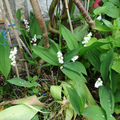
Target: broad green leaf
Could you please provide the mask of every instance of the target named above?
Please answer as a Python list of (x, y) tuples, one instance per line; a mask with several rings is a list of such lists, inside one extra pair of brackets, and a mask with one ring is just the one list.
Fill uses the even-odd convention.
[(78, 73), (78, 74), (82, 72), (82, 74), (83, 72), (86, 76), (87, 74), (86, 70), (83, 64), (79, 62), (71, 62), (64, 64), (63, 67), (69, 69)]
[(61, 90), (62, 90), (61, 86), (53, 86), (53, 84), (50, 88), (50, 91), (52, 95), (55, 99), (57, 99), (61, 100)]
[(71, 79), (79, 81), (86, 82), (86, 80), (82, 74), (83, 73), (79, 73), (69, 69), (65, 68), (61, 69), (61, 70), (65, 75)]
[(30, 120), (39, 120), (38, 115), (36, 115)]
[(69, 49), (72, 50), (78, 48), (79, 48), (78, 42), (76, 38), (65, 26), (61, 26), (63, 38), (64, 38), (67, 44)]
[(37, 94), (39, 91), (39, 89), (38, 88), (34, 88), (32, 89), (33, 93)]
[(112, 41), (112, 42), (107, 44), (105, 44), (101, 46), (100, 45), (100, 49), (104, 49), (102, 50), (106, 51), (104, 50), (109, 51), (112, 49), (113, 45), (113, 43), (111, 43), (114, 42), (114, 40), (112, 36), (109, 36), (105, 38), (107, 42), (108, 41)]
[[(49, 42), (50, 46), (49, 50), (54, 54), (56, 55), (59, 50), (60, 50), (58, 44), (53, 41), (53, 40), (49, 38)], [(41, 40), (38, 44), (39, 46), (43, 46), (43, 41)]]
[(36, 54), (40, 57), (45, 61), (52, 65), (60, 66), (58, 65), (60, 65), (58, 61), (57, 54), (56, 52), (56, 56), (52, 51), (53, 50), (48, 50), (51, 48), (47, 49), (41, 46), (33, 46), (32, 48), (35, 53)]
[(0, 70), (7, 80), (7, 78), (9, 73), (11, 69), (11, 60), (9, 58), (10, 52), (10, 48), (8, 42), (5, 42), (5, 40), (2, 31), (0, 34), (0, 57), (1, 55), (0, 60)]
[(99, 40), (90, 45), (91, 46), (82, 47), (80, 51), (80, 56), (86, 52), (94, 48), (100, 47), (101, 46), (105, 44), (107, 44), (111, 42), (111, 40), (105, 39), (99, 39)]
[(120, 1), (118, 0), (110, 0), (108, 1), (118, 6), (119, 8), (120, 4)]
[[(119, 37), (115, 39), (115, 43), (117, 47), (120, 47), (120, 37), (118, 36)], [(118, 35), (120, 35), (120, 31), (118, 29), (119, 33), (118, 31)]]
[(85, 101), (85, 97), (81, 86), (79, 82), (77, 80), (76, 82), (77, 88), (77, 92), (80, 98), (80, 112), (82, 113), (84, 109), (85, 103), (86, 99)]
[(98, 38), (93, 37), (88, 41), (89, 42), (84, 44), (88, 46), (89, 46), (98, 40), (96, 39)]
[(76, 91), (68, 87), (66, 87), (67, 90), (70, 98), (70, 102), (72, 105), (72, 106), (78, 115), (80, 115), (80, 99)]
[(108, 2), (108, 0), (102, 0), (103, 4), (104, 3)]
[(96, 18), (95, 22), (96, 28), (93, 29), (105, 32), (111, 31), (111, 30), (108, 26), (104, 25), (98, 20)]
[(97, 8), (92, 12), (96, 15), (98, 15), (102, 13), (106, 10), (107, 7), (105, 6), (100, 7)]
[(120, 66), (119, 68), (120, 64), (120, 61), (114, 61), (112, 67), (111, 68), (115, 71), (120, 74)]
[(36, 81), (38, 79), (36, 74), (34, 77), (33, 75), (33, 78), (32, 83)]
[(111, 69), (110, 74), (109, 78), (110, 76), (110, 86), (113, 93), (115, 92), (117, 88), (119, 78), (118, 80), (118, 73)]
[[(93, 50), (87, 52), (86, 55), (91, 64), (94, 66), (97, 71), (100, 71), (100, 63), (101, 65), (99, 57), (99, 51), (98, 53), (96, 48), (93, 52)], [(96, 51), (98, 54), (95, 54)]]
[[(38, 111), (31, 108), (25, 105), (15, 105), (17, 106), (13, 106), (6, 109), (0, 112), (0, 120), (31, 120), (35, 115), (35, 113), (36, 115)], [(33, 107), (39, 110), (43, 107), (36, 105), (38, 106), (34, 105)]]
[(93, 120), (107, 120), (107, 118), (105, 112), (101, 107), (97, 106), (88, 106), (90, 107), (86, 107), (83, 113), (82, 114), (82, 115), (92, 119)]
[(28, 81), (32, 81), (32, 77), (31, 76), (27, 76)]
[[(90, 92), (88, 88), (84, 82), (80, 81), (78, 81), (80, 86), (81, 92), (80, 90), (80, 93), (78, 93), (79, 91), (78, 92), (79, 88), (77, 91), (77, 87), (76, 82), (75, 80), (67, 80), (65, 83), (63, 80), (61, 84), (65, 92), (65, 96), (66, 95), (68, 94), (65, 86), (70, 87), (75, 89), (73, 90), (76, 90), (79, 96), (82, 96), (80, 95), (81, 93), (82, 92), (85, 97), (86, 103), (88, 106), (95, 105), (97, 105), (96, 101), (95, 101)], [(81, 99), (83, 102), (84, 103), (83, 97), (81, 97)]]
[(119, 16), (119, 9), (117, 8), (118, 7), (113, 4), (114, 3), (109, 2), (105, 2), (107, 3), (103, 4), (103, 6), (107, 6), (106, 11), (105, 9), (104, 14), (108, 15), (110, 17), (114, 18), (118, 18)]
[(103, 23), (108, 27), (112, 29), (113, 27), (112, 23), (105, 19), (102, 19)]
[(118, 91), (116, 92), (114, 98), (115, 96), (115, 103), (120, 102), (120, 91)]
[(69, 62), (72, 58), (73, 57), (78, 53), (79, 53), (80, 49), (81, 48), (77, 49), (74, 49), (68, 52), (64, 55), (64, 61), (65, 63)]
[(101, 103), (102, 108), (106, 111), (107, 115), (107, 117), (111, 115), (113, 112), (114, 114), (114, 96), (110, 88), (105, 86), (100, 86), (99, 89), (100, 105)]
[(40, 86), (40, 84), (36, 83), (37, 82), (31, 83), (28, 81), (26, 81), (20, 78), (13, 78), (9, 80), (7, 80), (7, 81), (12, 84), (19, 86), (27, 87)]
[(31, 17), (30, 24), (30, 34), (32, 38), (33, 38), (36, 33), (36, 37), (38, 35), (41, 35), (41, 32), (38, 24), (36, 19), (34, 15)]
[(57, 43), (56, 43), (51, 39), (49, 39), (50, 49), (49, 49), (52, 53), (56, 55), (59, 50), (59, 47)]
[(100, 67), (100, 71), (104, 81), (106, 81), (108, 77), (109, 71), (110, 66), (113, 60), (113, 48), (107, 55), (103, 61), (102, 62)]
[(19, 8), (16, 13), (16, 16), (19, 21), (20, 23), (21, 21), (21, 12)]
[(115, 104), (115, 112), (116, 114), (120, 114), (120, 105), (119, 104)]
[(69, 107), (69, 108), (65, 110), (65, 114), (66, 112), (65, 116), (66, 114), (65, 120), (71, 120), (73, 116), (73, 112), (74, 112), (72, 108)]

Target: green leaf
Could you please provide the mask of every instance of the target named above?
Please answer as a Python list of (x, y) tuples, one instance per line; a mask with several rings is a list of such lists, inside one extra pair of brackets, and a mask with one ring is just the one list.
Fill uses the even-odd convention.
[(16, 16), (19, 21), (20, 23), (21, 21), (21, 12), (19, 8), (16, 13)]
[(32, 77), (31, 76), (27, 76), (28, 81), (32, 81)]
[(117, 88), (119, 78), (118, 80), (118, 73), (111, 69), (110, 74), (110, 86), (113, 93), (115, 92)]
[(111, 40), (105, 39), (99, 39), (99, 40), (90, 45), (91, 46), (82, 47), (80, 51), (80, 56), (86, 52), (94, 48), (100, 47), (101, 46), (105, 44), (107, 44), (111, 42)]
[(100, 7), (97, 8), (92, 12), (96, 15), (98, 15), (102, 13), (106, 10), (107, 7), (105, 6)]
[(112, 1), (114, 0), (110, 0), (108, 1), (118, 6), (119, 8), (120, 4), (120, 1), (118, 0), (116, 0)]
[(0, 60), (0, 70), (7, 80), (7, 78), (9, 73), (11, 69), (11, 60), (9, 58), (10, 52), (10, 48), (7, 42), (5, 43), (4, 43), (5, 41), (2, 31), (0, 34), (0, 57), (1, 55)]
[(120, 91), (118, 91), (116, 92), (114, 98), (115, 96), (115, 103), (120, 102)]
[(7, 81), (12, 84), (19, 86), (27, 87), (40, 86), (38, 83), (34, 82), (35, 83), (31, 83), (28, 81), (26, 81), (20, 78), (13, 78), (9, 80), (7, 80)]
[(85, 103), (86, 99), (85, 101), (85, 97), (81, 86), (79, 82), (77, 80), (76, 82), (77, 88), (77, 92), (80, 98), (80, 112), (82, 113), (84, 109)]
[(118, 18), (119, 16), (119, 9), (117, 8), (118, 7), (113, 4), (114, 3), (109, 2), (107, 2), (102, 6), (107, 6), (106, 11), (104, 11), (104, 14), (108, 15), (110, 17), (114, 18)]
[(56, 55), (59, 50), (59, 47), (57, 43), (56, 43), (51, 39), (49, 39), (49, 43), (51, 47), (49, 49), (52, 53)]
[(38, 115), (36, 115), (30, 120), (39, 120)]
[[(0, 112), (0, 120), (31, 120), (38, 111), (35, 110), (25, 105), (15, 105), (17, 106), (13, 106), (6, 109)], [(39, 105), (35, 106), (37, 105), (32, 106), (35, 107), (37, 109), (41, 109), (41, 106), (37, 106)]]
[(66, 109), (65, 112), (65, 116), (66, 114), (65, 120), (71, 120), (73, 116), (74, 112), (72, 108), (70, 107)]
[(69, 49), (72, 50), (78, 48), (79, 48), (78, 42), (76, 38), (65, 26), (61, 26), (62, 32), (63, 37), (67, 43)]
[(86, 76), (87, 74), (86, 70), (83, 64), (79, 62), (71, 62), (64, 64), (63, 67), (69, 69), (78, 73), (78, 74), (82, 72), (82, 74), (83, 72)]
[(91, 46), (90, 45), (97, 41), (97, 38), (93, 37), (89, 39), (91, 40), (87, 41), (89, 42), (84, 44), (87, 46)]
[(33, 76), (33, 78), (32, 83), (36, 81), (37, 79), (37, 75)]
[(107, 117), (113, 113), (114, 113), (114, 96), (110, 88), (105, 86), (100, 86), (99, 89), (100, 105), (101, 103), (102, 108), (106, 111), (107, 115)]
[(115, 104), (115, 113), (118, 114), (120, 113), (120, 105), (119, 104)]
[(104, 25), (98, 20), (96, 18), (95, 22), (96, 28), (93, 29), (105, 32), (111, 31), (111, 30), (108, 26)]
[(113, 27), (112, 23), (105, 19), (102, 19), (103, 23), (108, 27), (112, 29)]
[(41, 32), (38, 24), (36, 19), (34, 15), (33, 15), (30, 21), (30, 34), (32, 38), (33, 38), (36, 33), (36, 37), (38, 35), (41, 35)]
[(103, 109), (98, 106), (88, 106), (90, 107), (86, 107), (83, 113), (82, 114), (82, 115), (92, 119), (93, 120), (107, 120), (106, 114), (105, 113)]
[(69, 69), (65, 68), (64, 68), (60, 70), (62, 71), (62, 72), (71, 79), (74, 80), (85, 82), (86, 82), (86, 80), (82, 74), (83, 73), (79, 73)]
[(111, 68), (115, 71), (120, 74), (120, 66), (119, 68), (120, 64), (120, 61), (114, 61), (114, 62)]
[(108, 2), (108, 0), (102, 0), (103, 4), (104, 3)]
[[(45, 61), (52, 65), (60, 66), (58, 65), (60, 65), (58, 61), (57, 54), (56, 52), (56, 56), (54, 52), (51, 51), (53, 50), (49, 50), (52, 48), (47, 49), (41, 46), (33, 46), (32, 48), (35, 53), (36, 54), (40, 57)], [(51, 47), (52, 47), (52, 46), (51, 45)]]
[[(100, 63), (101, 65), (99, 58), (99, 56), (97, 56), (101, 53), (98, 52), (97, 51), (99, 50), (96, 49), (94, 50), (88, 51), (86, 54), (87, 57), (90, 62), (95, 68), (97, 71), (100, 71)], [(96, 52), (98, 53), (96, 54), (95, 55)]]
[(50, 88), (50, 91), (52, 95), (55, 99), (57, 99), (61, 100), (61, 90), (62, 90), (61, 86), (53, 86), (53, 84)]
[(70, 102), (72, 106), (78, 115), (80, 115), (80, 99), (76, 91), (68, 87), (66, 87), (67, 90), (70, 98)]
[(33, 93), (35, 93), (35, 94), (39, 92), (38, 88), (33, 88), (32, 91), (33, 89)]
[(80, 49), (81, 48), (77, 49), (74, 49), (68, 52), (64, 55), (64, 61), (65, 63), (69, 62), (72, 58), (73, 57), (78, 53), (79, 53)]
[(102, 62), (100, 67), (100, 71), (104, 81), (106, 81), (108, 77), (110, 65), (112, 64), (113, 58), (113, 48), (107, 55), (105, 58)]
[[(120, 47), (120, 37), (118, 36), (119, 37), (115, 39), (115, 45), (118, 47)], [(119, 31), (118, 34), (119, 35), (120, 35), (120, 31), (119, 30), (116, 31)]]

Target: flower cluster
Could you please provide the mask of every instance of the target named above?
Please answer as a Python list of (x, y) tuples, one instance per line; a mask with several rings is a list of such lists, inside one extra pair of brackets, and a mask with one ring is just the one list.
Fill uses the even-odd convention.
[[(90, 32), (85, 38), (84, 36), (84, 41), (82, 41), (82, 44), (89, 43), (87, 42), (91, 39), (92, 33)], [(86, 46), (85, 44), (84, 46)]]
[(25, 19), (23, 20), (25, 25), (26, 25), (26, 29), (28, 30), (25, 31), (29, 32), (30, 28), (31, 27), (27, 24), (29, 24), (27, 20)]
[(11, 61), (11, 65), (15, 66), (16, 62), (15, 60), (16, 56), (15, 56), (17, 53), (17, 47), (14, 47), (14, 50), (10, 51), (10, 55), (9, 58), (10, 58), (12, 62)]
[(98, 88), (100, 88), (98, 87), (103, 85), (103, 80), (102, 82), (101, 78), (98, 78), (98, 79), (95, 84), (95, 87)]
[(59, 50), (57, 54), (57, 55), (59, 63), (63, 64), (64, 63), (63, 58), (63, 56), (61, 52)]
[[(63, 64), (64, 63), (63, 59), (63, 55), (59, 50), (57, 54), (57, 55), (59, 63)], [(71, 59), (74, 63), (78, 58), (77, 54), (76, 56), (72, 56), (74, 57)]]
[(71, 59), (74, 63), (78, 58), (77, 54), (76, 56), (75, 56)]
[(33, 43), (35, 44), (32, 44), (36, 46), (36, 42), (37, 40), (36, 35), (35, 33), (34, 38), (32, 38), (31, 43), (35, 42)]

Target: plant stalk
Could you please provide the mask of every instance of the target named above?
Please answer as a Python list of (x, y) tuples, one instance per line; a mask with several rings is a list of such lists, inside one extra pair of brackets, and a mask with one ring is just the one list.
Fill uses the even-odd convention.
[(71, 32), (74, 34), (72, 25), (70, 16), (68, 6), (67, 0), (65, 0), (65, 4), (67, 12), (67, 14), (70, 26)]
[(43, 47), (47, 48), (48, 50), (49, 46), (48, 34), (45, 22), (41, 13), (41, 11), (37, 0), (30, 0), (33, 10), (34, 14), (40, 28), (41, 33), (43, 42)]
[[(14, 32), (15, 36), (18, 43), (19, 48), (21, 53), (23, 57), (24, 60), (25, 58), (21, 44), (19, 40), (19, 37), (17, 31), (14, 29), (17, 27), (13, 26), (12, 25)], [(7, 9), (10, 19), (11, 23), (14, 24), (13, 22), (14, 20), (10, 7), (8, 0), (5, 0), (5, 2)], [(27, 72), (27, 76), (29, 76), (28, 65), (27, 67), (27, 62), (25, 62), (25, 67)]]
[(73, 0), (73, 1), (76, 5), (86, 20), (89, 25), (92, 29), (93, 33), (94, 31), (95, 36), (97, 39), (101, 39), (102, 37), (99, 31), (94, 29), (95, 27), (96, 29), (96, 26), (94, 22), (88, 14), (86, 10), (80, 1), (81, 0)]

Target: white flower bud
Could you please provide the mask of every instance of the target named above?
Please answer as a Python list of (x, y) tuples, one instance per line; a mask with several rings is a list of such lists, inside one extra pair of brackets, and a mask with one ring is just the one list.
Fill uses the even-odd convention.
[(71, 59), (74, 63), (78, 58), (77, 54), (76, 56), (75, 56)]
[(95, 84), (95, 87), (98, 88), (100, 88), (98, 87), (103, 85), (103, 80), (102, 82), (101, 78), (98, 78), (98, 79)]
[(62, 53), (59, 51), (58, 50), (57, 56), (60, 57), (62, 56)]

